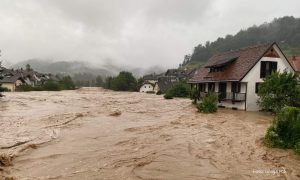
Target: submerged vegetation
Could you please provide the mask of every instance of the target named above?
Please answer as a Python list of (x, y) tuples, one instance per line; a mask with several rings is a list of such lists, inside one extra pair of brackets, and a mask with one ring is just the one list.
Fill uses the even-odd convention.
[(288, 149), (294, 149), (296, 153), (300, 154), (300, 109), (295, 107), (284, 107), (278, 114), (273, 121), (272, 125), (271, 126), (267, 131), (265, 138), (265, 143), (271, 147), (274, 147)]
[(168, 90), (167, 91), (165, 95), (164, 94), (165, 99), (172, 99), (174, 97), (189, 97), (190, 93), (191, 90), (189, 85), (184, 81), (179, 81), (181, 82), (176, 83)]
[(216, 112), (218, 107), (217, 108), (217, 103), (218, 97), (214, 94), (210, 94), (207, 96), (202, 98), (202, 101), (199, 103), (197, 105), (198, 112), (207, 113), (212, 113)]

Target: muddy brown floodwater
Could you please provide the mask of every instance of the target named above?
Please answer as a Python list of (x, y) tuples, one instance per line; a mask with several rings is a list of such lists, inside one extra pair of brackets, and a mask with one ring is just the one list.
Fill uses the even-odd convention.
[(146, 94), (123, 92), (115, 92), (94, 88), (84, 88), (76, 91), (45, 92), (6, 93), (6, 97), (0, 100), (0, 155), (0, 179), (7, 177), (13, 177), (17, 179), (128, 179), (235, 179), (300, 179), (300, 158), (289, 150), (271, 149), (264, 146), (262, 140), (266, 130), (270, 124), (272, 117), (266, 114), (255, 112), (249, 112), (220, 109), (216, 114), (198, 114), (189, 99), (182, 99), (164, 100), (162, 96)]

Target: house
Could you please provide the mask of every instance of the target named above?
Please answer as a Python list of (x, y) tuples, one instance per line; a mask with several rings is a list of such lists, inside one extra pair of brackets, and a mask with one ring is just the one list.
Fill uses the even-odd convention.
[(147, 93), (148, 92), (154, 92), (154, 86), (156, 85), (148, 81), (145, 81), (141, 87), (140, 88), (139, 92)]
[(260, 84), (266, 76), (270, 75), (272, 71), (277, 71), (281, 72), (286, 71), (291, 72), (295, 72), (292, 66), (276, 43), (269, 43), (271, 44), (258, 45), (244, 48), (215, 55), (209, 59), (204, 68), (202, 68), (196, 71), (193, 77), (189, 82), (192, 86), (198, 90), (200, 99), (210, 93), (218, 93), (219, 106), (250, 111), (255, 111), (259, 110), (257, 103), (258, 97), (257, 92)]
[(159, 77), (163, 74), (158, 74), (152, 73), (154, 74), (150, 74), (143, 76), (144, 83), (145, 81), (146, 83), (146, 81), (154, 84), (158, 81), (158, 77)]
[(25, 81), (21, 74), (19, 73), (17, 73), (12, 70), (7, 69), (3, 69), (2, 73), (3, 77), (4, 78), (0, 80), (1, 87), (7, 88), (10, 91), (15, 91), (17, 87), (25, 83)]
[(291, 64), (294, 68), (294, 69), (299, 76), (300, 74), (300, 56), (292, 56), (289, 60)]
[(165, 93), (169, 88), (171, 88), (174, 83), (175, 82), (171, 80), (173, 79), (169, 77), (160, 77), (154, 87), (154, 90), (156, 93), (160, 91), (161, 93)]
[(172, 78), (177, 80), (176, 81), (184, 80), (188, 80), (190, 78), (194, 71), (194, 69), (188, 69), (190, 70), (184, 69), (186, 70), (180, 69), (168, 69), (165, 74), (165, 76), (170, 77), (174, 77)]

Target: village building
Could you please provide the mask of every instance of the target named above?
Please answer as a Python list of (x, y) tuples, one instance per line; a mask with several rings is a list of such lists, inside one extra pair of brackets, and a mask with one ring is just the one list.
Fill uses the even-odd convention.
[(272, 44), (267, 44), (248, 47), (215, 55), (210, 58), (204, 67), (196, 71), (193, 77), (189, 82), (192, 86), (198, 90), (200, 99), (207, 95), (209, 93), (216, 93), (218, 96), (219, 106), (222, 107), (252, 111), (260, 110), (257, 104), (258, 97), (257, 93), (260, 85), (264, 80), (265, 77), (269, 75), (274, 71), (283, 72), (285, 71), (290, 72), (295, 72), (291, 64), (276, 43), (270, 43)]
[(170, 77), (164, 76), (166, 77), (160, 77), (154, 87), (154, 91), (155, 93), (159, 92), (164, 93), (170, 88), (171, 88), (174, 83), (175, 82), (171, 80), (174, 80)]
[(148, 81), (145, 81), (141, 87), (140, 88), (139, 92), (145, 93), (150, 92), (154, 92), (154, 88), (155, 84)]
[(2, 87), (7, 89), (10, 91), (15, 91), (17, 90), (19, 86), (23, 85), (36, 86), (44, 84), (47, 81), (51, 79), (51, 80), (58, 81), (58, 79), (54, 76), (50, 74), (44, 74), (36, 72), (37, 71), (30, 70), (16, 69), (18, 70), (2, 68), (0, 73), (3, 78), (0, 81), (1, 88)]

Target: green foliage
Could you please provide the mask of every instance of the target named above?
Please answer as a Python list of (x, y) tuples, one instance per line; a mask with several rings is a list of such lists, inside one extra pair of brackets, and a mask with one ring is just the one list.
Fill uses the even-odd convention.
[(197, 108), (199, 112), (208, 113), (212, 113), (217, 111), (217, 102), (218, 98), (215, 94), (211, 94), (203, 98), (201, 102), (197, 104)]
[(54, 91), (67, 90), (71, 90), (75, 89), (75, 85), (70, 76), (64, 76), (61, 81), (57, 82), (58, 81), (49, 80), (47, 81), (42, 85), (37, 86), (23, 85), (17, 87), (17, 91), (26, 91), (24, 92), (31, 91)]
[(97, 76), (96, 79), (96, 87), (103, 87), (104, 83), (102, 77), (101, 76)]
[(193, 100), (193, 104), (196, 104), (197, 102), (198, 97), (199, 99), (199, 94), (197, 89), (196, 88), (192, 88), (191, 92), (190, 93), (190, 99)]
[(190, 86), (185, 82), (179, 82), (175, 84), (166, 92), (166, 95), (174, 97), (188, 97), (190, 94)]
[(165, 94), (164, 97), (166, 99), (173, 99), (173, 96), (170, 94)]
[(262, 84), (260, 84), (258, 93), (259, 97), (258, 104), (262, 109), (267, 110), (271, 110), (271, 111), (276, 113), (280, 111), (282, 107), (287, 106), (294, 106), (299, 107), (300, 105), (300, 88), (298, 84), (297, 76), (294, 74), (286, 72), (282, 73), (275, 72), (268, 76)]
[[(64, 76), (60, 82), (59, 81), (59, 86), (61, 86), (60, 89), (65, 90), (71, 90), (75, 89), (75, 85), (71, 77), (69, 76)], [(52, 86), (52, 89), (55, 85), (52, 84), (50, 87)]]
[(183, 65), (185, 67), (189, 66), (192, 64), (194, 68), (198, 64), (202, 64), (206, 63), (209, 58), (214, 54), (229, 51), (233, 49), (238, 49), (242, 47), (253, 46), (251, 45), (260, 44), (274, 42), (278, 42), (284, 52), (288, 52), (288, 55), (300, 55), (300, 31), (299, 33), (300, 25), (300, 18), (288, 17), (284, 17), (276, 19), (269, 23), (265, 23), (259, 26), (253, 26), (245, 30), (242, 30), (233, 36), (234, 35), (228, 35), (224, 38), (219, 38), (213, 42), (208, 42), (204, 45), (200, 44), (194, 48), (194, 51), (189, 61), (184, 60)]
[(52, 80), (48, 81), (42, 86), (42, 88), (43, 90), (48, 91), (58, 91), (62, 90), (62, 88), (66, 87), (64, 86), (60, 86), (60, 84), (54, 81), (50, 81)]
[(0, 85), (0, 92), (8, 92), (11, 91), (7, 88), (5, 87), (1, 87)]
[(105, 88), (110, 89), (117, 91), (137, 91), (137, 81), (134, 76), (129, 72), (124, 71), (120, 72), (118, 76), (114, 77), (108, 77), (106, 80), (105, 84)]
[(277, 115), (273, 121), (271, 127), (269, 127), (265, 136), (265, 140), (266, 144), (272, 147), (275, 147), (287, 149), (294, 149), (299, 155), (300, 153), (300, 109), (295, 107), (289, 107), (287, 106), (282, 109)]

